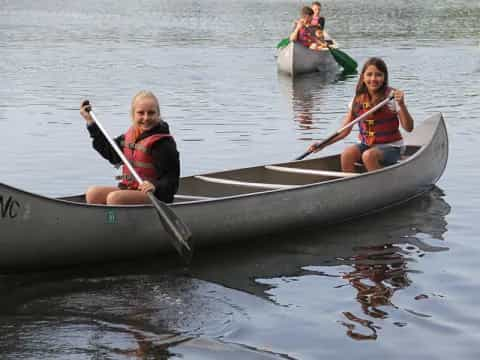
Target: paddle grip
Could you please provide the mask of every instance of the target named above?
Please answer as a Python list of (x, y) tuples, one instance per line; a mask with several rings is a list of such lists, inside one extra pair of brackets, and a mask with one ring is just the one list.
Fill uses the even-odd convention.
[(311, 151), (308, 151), (304, 153), (295, 159), (296, 160), (300, 160), (304, 159), (304, 158), (312, 153)]

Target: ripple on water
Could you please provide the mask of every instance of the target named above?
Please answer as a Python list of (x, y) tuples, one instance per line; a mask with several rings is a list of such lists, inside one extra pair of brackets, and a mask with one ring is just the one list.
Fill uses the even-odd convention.
[[(79, 280), (29, 279), (1, 293), (0, 354), (14, 358), (160, 358), (164, 357), (213, 358), (381, 359), (478, 358), (478, 237), (479, 208), (477, 138), (480, 131), (480, 69), (478, 40), (480, 11), (477, 1), (416, 0), (404, 2), (352, 0), (323, 3), (328, 31), (360, 65), (370, 56), (381, 56), (388, 62), (391, 85), (405, 90), (407, 104), (417, 123), (440, 110), (446, 119), (450, 141), (450, 160), (440, 184), (447, 196), (427, 196), (391, 215), (368, 217), (359, 223), (295, 234), (272, 238), (271, 248), (246, 239), (245, 244), (213, 255), (194, 271), (195, 279), (177, 275), (135, 275), (136, 264), (127, 269), (132, 278), (98, 276), (97, 282), (82, 275)], [(144, 87), (159, 95), (162, 114), (178, 141), (183, 175), (284, 161), (304, 152), (309, 140), (321, 140), (338, 129), (354, 92), (359, 74), (314, 74), (293, 79), (276, 74), (275, 44), (291, 31), (292, 20), (299, 12), (299, 2), (289, 1), (197, 1), (147, 0), (140, 2), (122, 0), (106, 2), (87, 0), (79, 2), (5, 0), (0, 8), (0, 99), (0, 132), (5, 135), (0, 145), (1, 181), (42, 194), (82, 193), (90, 183), (112, 184), (112, 169), (95, 154), (77, 109), (82, 98), (90, 98), (113, 135), (120, 134), (128, 126), (130, 97)], [(354, 133), (347, 139), (324, 150), (326, 155), (356, 141)]]

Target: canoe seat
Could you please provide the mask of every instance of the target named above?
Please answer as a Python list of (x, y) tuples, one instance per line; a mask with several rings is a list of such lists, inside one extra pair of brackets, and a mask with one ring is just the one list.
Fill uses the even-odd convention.
[[(366, 172), (366, 169), (362, 161), (361, 160), (354, 163), (355, 169), (360, 172)], [(405, 160), (409, 158), (409, 155), (401, 155), (399, 160), (395, 163), (400, 163)]]
[(357, 172), (358, 170), (358, 173), (361, 173), (366, 172), (366, 169), (362, 161), (358, 161), (354, 163), (354, 167)]
[(198, 196), (190, 195), (177, 194), (174, 196), (176, 200), (194, 201), (197, 200), (209, 200), (216, 199), (213, 197)]
[(346, 177), (350, 177), (359, 175), (358, 173), (344, 172), (325, 170), (307, 169), (287, 167), (283, 166), (278, 166), (268, 165), (264, 167), (270, 170), (277, 171), (293, 173), (309, 175), (320, 176), (338, 177), (339, 178)]
[(230, 185), (247, 187), (256, 188), (276, 190), (277, 189), (288, 189), (297, 187), (299, 185), (291, 185), (275, 184), (263, 183), (249, 182), (218, 178), (206, 176), (195, 176), (195, 178), (204, 181), (208, 182), (215, 183)]

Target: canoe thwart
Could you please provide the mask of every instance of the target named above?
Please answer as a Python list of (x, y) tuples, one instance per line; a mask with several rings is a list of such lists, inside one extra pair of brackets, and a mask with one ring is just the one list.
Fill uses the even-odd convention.
[(339, 178), (356, 176), (361, 175), (357, 173), (345, 172), (333, 171), (321, 170), (305, 169), (289, 167), (279, 166), (272, 166), (268, 165), (264, 168), (271, 170), (285, 172), (301, 174), (312, 175), (324, 176), (339, 177)]
[(293, 185), (273, 184), (265, 183), (249, 182), (241, 181), (226, 179), (212, 177), (202, 176), (195, 176), (196, 179), (202, 180), (207, 182), (223, 184), (248, 187), (255, 188), (269, 189), (273, 190), (280, 189), (288, 189), (297, 187), (299, 185)]
[(214, 197), (198, 196), (190, 195), (176, 194), (174, 197), (179, 200), (187, 200), (185, 201), (191, 200), (195, 201), (196, 200), (212, 200), (216, 198)]

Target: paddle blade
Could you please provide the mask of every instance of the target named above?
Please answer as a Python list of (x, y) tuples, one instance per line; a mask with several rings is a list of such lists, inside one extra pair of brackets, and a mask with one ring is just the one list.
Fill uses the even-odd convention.
[(192, 235), (189, 229), (177, 215), (164, 203), (160, 201), (149, 191), (148, 195), (157, 212), (159, 218), (168, 234), (170, 235), (169, 240), (181, 257), (185, 264), (189, 264), (193, 255), (193, 248)]
[(356, 61), (347, 54), (337, 48), (329, 47), (330, 52), (334, 58), (337, 63), (342, 67), (343, 67), (344, 71), (348, 73), (357, 71), (356, 70), (358, 65)]
[(280, 41), (277, 45), (277, 49), (280, 49), (286, 47), (290, 42), (289, 38), (285, 38), (281, 40)]

